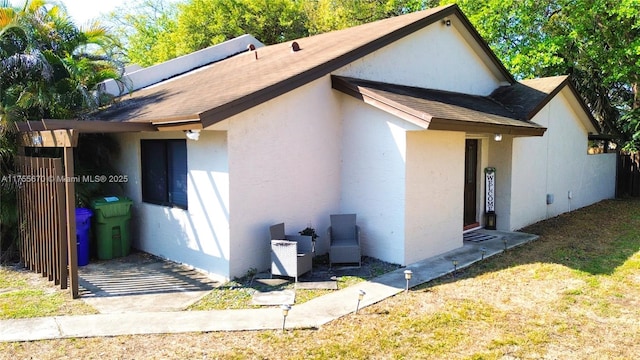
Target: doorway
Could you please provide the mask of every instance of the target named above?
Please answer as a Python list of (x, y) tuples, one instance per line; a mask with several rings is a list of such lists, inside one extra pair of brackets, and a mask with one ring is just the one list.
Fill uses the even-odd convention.
[(465, 142), (465, 158), (464, 203), (464, 229), (467, 229), (475, 227), (479, 225), (477, 218), (477, 183), (478, 149), (478, 139), (467, 139)]

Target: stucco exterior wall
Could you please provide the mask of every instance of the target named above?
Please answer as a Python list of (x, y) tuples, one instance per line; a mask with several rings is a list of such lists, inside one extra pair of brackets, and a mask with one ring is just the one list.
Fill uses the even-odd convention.
[(404, 263), (409, 264), (462, 246), (463, 221), (465, 134), (461, 132), (429, 131), (412, 131), (407, 133), (407, 151), (405, 223), (406, 230), (404, 256)]
[(121, 154), (118, 164), (120, 173), (127, 175), (129, 180), (125, 185), (125, 194), (134, 200), (134, 206), (132, 212), (132, 243), (135, 248), (178, 262), (185, 263), (209, 273), (215, 278), (226, 279), (229, 273), (229, 177), (226, 132), (203, 131), (199, 141), (187, 141), (188, 201), (188, 210), (173, 208), (142, 202), (140, 159), (140, 139), (185, 139), (183, 132), (157, 133), (135, 133), (123, 134), (118, 137), (121, 149)]
[(578, 197), (574, 196), (569, 205), (571, 210), (589, 205), (605, 199), (610, 199), (615, 197), (616, 183), (616, 178), (617, 155), (614, 153), (608, 153), (606, 154), (587, 155), (584, 165), (582, 182), (580, 187), (582, 190), (578, 193)]
[(329, 224), (329, 214), (339, 210), (340, 167), (342, 143), (341, 120), (336, 92), (331, 90), (330, 78), (327, 76), (228, 119), (230, 187), (230, 240), (231, 276), (242, 276), (251, 266), (263, 271), (270, 267), (270, 251), (268, 226), (284, 221), (287, 234), (294, 234), (308, 226), (313, 226), (321, 237), (318, 241), (318, 253), (327, 252), (326, 230)]
[(487, 66), (466, 42), (455, 27), (442, 26), (438, 23), (420, 30), (348, 65), (335, 72), (338, 75), (404, 85), (481, 95), (487, 95), (500, 85), (501, 80), (496, 78)]
[(183, 132), (130, 134), (120, 135), (119, 140), (124, 151), (120, 161), (120, 171), (130, 177), (125, 191), (135, 202), (133, 214), (134, 244), (137, 248), (171, 260), (188, 264), (226, 279), (244, 275), (252, 268), (265, 271), (270, 265), (268, 226), (285, 221), (287, 233), (294, 234), (308, 226), (314, 226), (320, 236), (317, 249), (320, 254), (328, 250), (326, 230), (329, 224), (329, 214), (339, 210), (339, 191), (341, 136), (336, 95), (330, 88), (330, 78), (326, 77), (301, 88), (235, 116), (216, 126), (226, 131), (202, 131), (199, 141), (187, 141), (188, 175), (188, 210), (166, 207), (142, 202), (140, 179), (140, 139), (163, 138), (185, 138)]
[[(588, 130), (572, 110), (566, 97), (567, 93), (562, 91), (534, 117), (533, 121), (549, 128), (543, 137), (514, 139), (513, 152), (513, 169), (510, 230), (518, 229), (530, 224), (615, 196), (615, 154), (587, 155)], [(553, 203), (547, 205), (547, 194), (553, 196)]]
[[(404, 265), (462, 246), (464, 195), (465, 137), (480, 138), (478, 178), (478, 220), (483, 224), (484, 196), (484, 167), (496, 167), (496, 207), (498, 230), (514, 230), (543, 219), (614, 196), (615, 184), (615, 154), (587, 155), (587, 129), (573, 111), (565, 93), (558, 94), (532, 121), (549, 128), (544, 136), (516, 138), (506, 135), (497, 143), (483, 134), (424, 130), (331, 88), (329, 75), (231, 117), (201, 132), (200, 141), (187, 141), (188, 175), (188, 211), (144, 203), (141, 198), (140, 139), (165, 138), (185, 139), (184, 132), (122, 134), (119, 139), (123, 152), (120, 161), (120, 172), (129, 176), (125, 193), (135, 201), (133, 212), (134, 247), (179, 262), (187, 263), (224, 279), (242, 276), (250, 269), (267, 270), (270, 265), (269, 225), (285, 222), (287, 234), (295, 234), (309, 225), (318, 231), (317, 254), (328, 251), (326, 231), (331, 213), (356, 213), (362, 232), (362, 250), (365, 255)], [(334, 74), (384, 82), (487, 96), (501, 81), (465, 41), (455, 26), (449, 27), (433, 24), (338, 70)], [(554, 204), (546, 205), (546, 194), (554, 194)]]
[(405, 230), (404, 225), (405, 191), (406, 131), (415, 127), (395, 117), (361, 102), (348, 96), (342, 96), (343, 137), (342, 179), (340, 186), (340, 205), (337, 211), (357, 214), (357, 222), (361, 229), (361, 237), (363, 254), (394, 263), (404, 264), (404, 244)]
[[(496, 224), (498, 230), (509, 230), (511, 222), (512, 175), (512, 162), (513, 156), (512, 149), (514, 139), (510, 136), (503, 135), (502, 141), (498, 142), (491, 140), (488, 145), (489, 158), (487, 167), (492, 167), (496, 168), (495, 190), (495, 212), (497, 217)], [(484, 168), (483, 170), (482, 177), (484, 182)]]

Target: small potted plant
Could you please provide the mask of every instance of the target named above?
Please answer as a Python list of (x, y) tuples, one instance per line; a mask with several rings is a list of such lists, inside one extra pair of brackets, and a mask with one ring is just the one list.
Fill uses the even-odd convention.
[(309, 226), (299, 232), (300, 235), (307, 236), (311, 236), (312, 240), (312, 251), (315, 255), (315, 246), (316, 240), (318, 237), (318, 236), (314, 228), (313, 228)]
[(308, 236), (312, 236), (312, 240), (315, 241), (318, 237), (314, 228), (310, 227), (308, 227), (299, 232), (300, 235)]

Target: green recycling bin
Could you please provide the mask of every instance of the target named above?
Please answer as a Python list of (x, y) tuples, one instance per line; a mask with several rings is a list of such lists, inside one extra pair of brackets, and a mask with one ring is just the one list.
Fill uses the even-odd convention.
[(92, 201), (92, 208), (94, 212), (95, 233), (97, 246), (97, 255), (99, 260), (107, 260), (128, 255), (131, 247), (129, 226), (131, 215), (131, 209), (133, 202), (131, 199), (124, 197), (113, 197), (107, 197), (99, 198)]

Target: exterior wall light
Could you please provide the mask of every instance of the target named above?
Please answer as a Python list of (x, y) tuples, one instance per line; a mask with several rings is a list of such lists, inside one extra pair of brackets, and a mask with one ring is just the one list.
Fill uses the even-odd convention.
[(196, 130), (186, 130), (185, 133), (186, 137), (191, 140), (197, 141), (199, 138), (200, 134), (200, 130)]
[(497, 143), (498, 142), (502, 141), (502, 135), (501, 133), (498, 133), (494, 134), (494, 139)]

